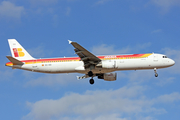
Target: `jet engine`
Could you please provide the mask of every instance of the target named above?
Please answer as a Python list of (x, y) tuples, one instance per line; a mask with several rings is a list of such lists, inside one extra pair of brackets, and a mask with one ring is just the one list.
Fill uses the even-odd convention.
[(115, 81), (117, 77), (117, 73), (106, 73), (98, 75), (98, 79), (104, 79), (106, 81)]

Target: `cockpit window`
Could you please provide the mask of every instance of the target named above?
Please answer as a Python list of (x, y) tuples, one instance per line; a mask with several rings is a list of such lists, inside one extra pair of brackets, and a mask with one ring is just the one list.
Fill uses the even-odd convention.
[(169, 58), (167, 56), (163, 56), (163, 58)]

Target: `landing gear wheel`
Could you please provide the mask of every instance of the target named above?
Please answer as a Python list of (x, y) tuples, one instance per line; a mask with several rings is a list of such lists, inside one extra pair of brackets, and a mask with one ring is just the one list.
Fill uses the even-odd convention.
[(89, 71), (88, 74), (89, 77), (92, 77), (93, 76), (93, 72), (91, 71)]
[(154, 68), (155, 76), (156, 77), (158, 77), (157, 70), (158, 69)]
[(94, 79), (90, 79), (89, 82), (92, 86), (94, 83)]
[(158, 74), (156, 72), (155, 77), (158, 77)]

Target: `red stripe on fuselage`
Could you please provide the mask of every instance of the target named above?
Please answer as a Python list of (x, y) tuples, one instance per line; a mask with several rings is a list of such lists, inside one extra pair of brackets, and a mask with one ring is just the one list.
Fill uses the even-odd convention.
[[(26, 64), (30, 63), (31, 64), (35, 64), (37, 62), (46, 62), (51, 61), (49, 62), (54, 61), (61, 61), (65, 62), (63, 61), (73, 60), (71, 61), (76, 60), (74, 61), (78, 60), (79, 62), (80, 58), (78, 57), (68, 57), (66, 58), (51, 58), (43, 59), (29, 60), (23, 60), (20, 62), (25, 62)], [(129, 55), (113, 55), (101, 56), (97, 56), (98, 58), (102, 59), (111, 58), (109, 59), (113, 58), (111, 59), (116, 58), (125, 59), (129, 57), (141, 57), (146, 54), (131, 54)], [(7, 63), (5, 64), (8, 65), (12, 64), (13, 63), (9, 62)], [(19, 54), (15, 55), (15, 58), (17, 55)], [(16, 49), (15, 47), (13, 50), (13, 52), (15, 48)]]
[[(40, 62), (44, 61), (42, 62), (51, 61), (59, 61), (74, 60), (80, 60), (80, 58), (78, 57), (69, 57), (65, 58), (50, 58), (44, 59), (30, 60), (25, 60), (21, 62), (27, 62), (25, 63), (32, 62)], [(140, 57), (146, 54), (132, 54), (130, 55), (114, 55), (100, 56), (96, 56), (101, 59), (108, 58), (120, 58), (135, 57)]]

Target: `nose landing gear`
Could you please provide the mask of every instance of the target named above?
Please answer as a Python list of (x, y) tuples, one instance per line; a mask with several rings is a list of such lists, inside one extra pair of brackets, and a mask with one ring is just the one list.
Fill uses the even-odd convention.
[(155, 76), (156, 77), (158, 77), (157, 70), (158, 69), (154, 68)]

